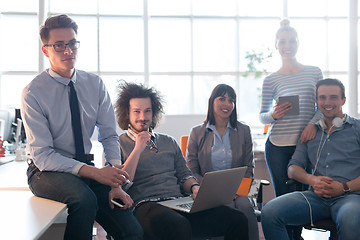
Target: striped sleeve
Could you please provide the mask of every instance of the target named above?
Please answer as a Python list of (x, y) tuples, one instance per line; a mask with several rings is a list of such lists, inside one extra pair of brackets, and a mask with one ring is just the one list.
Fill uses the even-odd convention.
[[(289, 136), (290, 135), (300, 135), (301, 132), (308, 123), (314, 123), (319, 120), (322, 116), (321, 112), (317, 111), (315, 101), (316, 82), (323, 78), (321, 70), (317, 67), (309, 66), (305, 66), (303, 70), (295, 74), (282, 74), (277, 72), (270, 75), (264, 79), (262, 93), (262, 100), (260, 114), (259, 113), (260, 120), (263, 124), (267, 124), (271, 123), (270, 134), (275, 135)], [(280, 119), (274, 120), (271, 115), (274, 102), (277, 102), (280, 96), (289, 96), (292, 95), (299, 95), (299, 104), (300, 114), (296, 116), (285, 116)]]

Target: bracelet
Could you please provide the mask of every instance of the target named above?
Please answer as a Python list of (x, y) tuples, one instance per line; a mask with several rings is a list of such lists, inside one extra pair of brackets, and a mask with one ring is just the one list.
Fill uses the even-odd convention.
[(194, 186), (201, 186), (197, 183), (195, 183), (191, 185), (190, 188), (190, 192), (193, 193), (193, 190), (192, 190)]
[(347, 183), (342, 183), (343, 187), (344, 194), (348, 194), (352, 191), (351, 190), (348, 186)]

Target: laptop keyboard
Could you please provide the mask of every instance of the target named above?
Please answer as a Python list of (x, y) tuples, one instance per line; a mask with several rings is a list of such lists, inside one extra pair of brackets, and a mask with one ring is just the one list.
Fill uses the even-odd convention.
[(193, 202), (188, 202), (190, 203), (185, 203), (176, 205), (176, 206), (186, 209), (190, 210), (192, 206)]

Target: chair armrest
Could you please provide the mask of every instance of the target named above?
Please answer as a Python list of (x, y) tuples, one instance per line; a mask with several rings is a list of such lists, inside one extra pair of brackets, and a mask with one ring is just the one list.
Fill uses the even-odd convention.
[(306, 185), (293, 179), (289, 179), (286, 183), (286, 184), (288, 187), (290, 191), (290, 192), (295, 191), (302, 191), (308, 188), (308, 185)]
[(291, 186), (298, 183), (297, 181), (293, 179), (289, 179), (286, 183), (286, 185)]
[(268, 180), (262, 179), (253, 179), (253, 184), (251, 185), (251, 189), (250, 192), (252, 193), (248, 195), (251, 197), (256, 198), (256, 203), (258, 210), (261, 210), (262, 206), (263, 198), (263, 186), (267, 186), (271, 184), (270, 183)]
[(261, 180), (261, 185), (265, 185), (266, 186), (270, 185), (270, 182), (268, 180), (262, 179)]

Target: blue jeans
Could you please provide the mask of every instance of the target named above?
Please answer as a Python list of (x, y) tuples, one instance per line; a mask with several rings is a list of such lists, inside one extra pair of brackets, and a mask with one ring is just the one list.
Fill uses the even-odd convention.
[[(305, 195), (311, 206), (312, 216), (314, 222), (318, 220), (331, 217), (336, 224), (339, 236), (339, 240), (346, 240), (359, 239), (360, 233), (360, 229), (359, 225), (360, 219), (360, 195), (352, 193), (350, 194), (332, 198), (321, 198), (312, 191), (303, 191), (302, 193)], [(262, 226), (265, 238), (268, 240), (276, 239), (277, 240), (284, 240), (289, 239), (285, 225), (302, 225), (310, 223), (310, 208), (304, 196), (299, 192), (291, 192), (293, 193), (286, 194), (272, 200), (265, 205), (261, 213)]]
[(107, 186), (90, 179), (84, 179), (69, 173), (40, 171), (32, 162), (27, 171), (28, 179), (28, 183), (31, 191), (37, 196), (61, 202), (67, 204), (68, 212), (67, 222), (65, 232), (64, 239), (90, 240), (92, 237), (92, 229), (95, 220), (104, 228), (106, 232), (116, 239), (142, 239), (143, 235), (143, 230), (133, 214), (130, 210), (122, 210), (116, 207), (113, 209), (110, 208), (108, 195), (111, 188)]
[(267, 164), (271, 178), (273, 186), (274, 186), (275, 196), (277, 197), (289, 192), (289, 187), (285, 184), (289, 179), (287, 173), (288, 164), (295, 150), (296, 146), (276, 146), (271, 143), (268, 138), (265, 145), (265, 160)]

